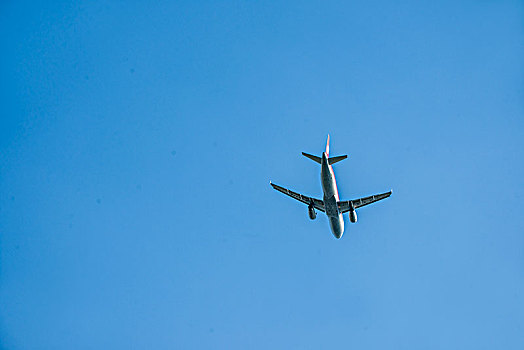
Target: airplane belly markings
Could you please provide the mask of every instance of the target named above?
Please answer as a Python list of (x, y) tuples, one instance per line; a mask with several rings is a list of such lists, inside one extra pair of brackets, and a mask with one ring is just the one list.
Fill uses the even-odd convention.
[[(329, 134), (326, 146), (326, 151), (322, 153), (322, 157), (318, 157), (304, 152), (302, 154), (321, 165), (321, 181), (323, 192), (323, 200), (305, 196), (269, 182), (274, 189), (283, 193), (308, 205), (308, 210), (312, 210), (316, 209), (325, 212), (328, 218), (333, 235), (338, 239), (343, 235), (344, 229), (343, 213), (350, 211), (350, 219), (353, 218), (350, 222), (356, 222), (356, 208), (367, 205), (386, 198), (390, 196), (393, 191), (348, 201), (340, 201), (337, 187), (332, 165), (333, 164), (347, 158), (347, 155), (333, 157), (329, 157)], [(310, 215), (310, 219), (314, 219), (317, 215)]]

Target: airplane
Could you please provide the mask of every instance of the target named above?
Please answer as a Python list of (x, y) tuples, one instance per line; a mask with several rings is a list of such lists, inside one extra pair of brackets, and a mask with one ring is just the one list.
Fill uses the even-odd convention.
[(325, 152), (323, 152), (321, 157), (316, 156), (303, 152), (301, 154), (321, 165), (321, 182), (323, 190), (323, 200), (318, 199), (300, 194), (275, 184), (270, 181), (270, 185), (276, 190), (285, 194), (307, 205), (308, 205), (308, 213), (311, 220), (316, 218), (316, 209), (322, 212), (325, 212), (328, 217), (331, 230), (333, 234), (337, 239), (341, 238), (344, 232), (344, 227), (343, 214), (349, 211), (349, 221), (356, 224), (357, 220), (356, 209), (389, 197), (392, 193), (392, 191), (352, 200), (344, 201), (340, 201), (334, 173), (332, 165), (347, 158), (347, 155), (339, 156), (329, 157), (329, 136), (328, 134)]

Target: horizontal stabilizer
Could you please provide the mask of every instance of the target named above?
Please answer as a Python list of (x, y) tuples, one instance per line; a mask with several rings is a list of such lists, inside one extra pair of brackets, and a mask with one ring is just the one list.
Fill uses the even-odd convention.
[(329, 165), (334, 164), (338, 162), (347, 158), (348, 156), (346, 155), (342, 155), (344, 156), (339, 156), (331, 157), (328, 159)]
[(321, 159), (320, 157), (305, 153), (306, 152), (302, 152), (302, 156), (303, 155), (308, 158), (320, 164), (321, 164)]

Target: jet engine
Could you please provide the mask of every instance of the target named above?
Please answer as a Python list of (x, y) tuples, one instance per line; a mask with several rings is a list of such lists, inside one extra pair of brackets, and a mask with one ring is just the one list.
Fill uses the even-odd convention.
[(311, 203), (308, 207), (308, 211), (309, 217), (312, 221), (313, 220), (316, 218), (316, 212), (313, 205)]
[(349, 210), (349, 219), (351, 223), (356, 223), (357, 221), (357, 216), (356, 211), (354, 207), (352, 202), (350, 200), (349, 205), (350, 205)]
[(349, 219), (351, 223), (355, 223), (357, 222), (357, 218), (356, 209), (355, 211), (354, 209), (349, 211)]

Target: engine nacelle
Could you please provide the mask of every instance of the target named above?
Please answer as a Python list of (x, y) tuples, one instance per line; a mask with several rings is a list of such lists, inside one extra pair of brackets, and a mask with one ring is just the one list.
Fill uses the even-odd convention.
[(308, 206), (308, 211), (309, 217), (312, 221), (313, 220), (316, 218), (316, 212), (313, 206), (311, 205)]
[(357, 215), (356, 210), (350, 210), (349, 213), (349, 219), (351, 223), (356, 223), (357, 221)]

